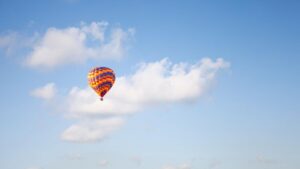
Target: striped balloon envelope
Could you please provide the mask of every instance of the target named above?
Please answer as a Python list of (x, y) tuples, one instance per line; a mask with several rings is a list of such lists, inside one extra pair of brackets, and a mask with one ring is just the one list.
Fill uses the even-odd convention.
[(88, 82), (90, 87), (101, 97), (101, 101), (102, 101), (105, 94), (110, 90), (113, 85), (115, 81), (115, 75), (112, 69), (105, 67), (95, 67), (97, 68), (93, 68), (88, 74)]

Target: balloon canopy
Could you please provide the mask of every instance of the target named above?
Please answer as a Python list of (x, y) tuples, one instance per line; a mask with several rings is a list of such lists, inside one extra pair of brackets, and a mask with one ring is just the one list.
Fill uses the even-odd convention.
[(88, 81), (89, 85), (101, 98), (102, 101), (104, 96), (109, 90), (110, 90), (113, 85), (115, 81), (115, 75), (112, 69), (105, 67), (95, 67), (97, 68), (93, 68), (88, 74)]

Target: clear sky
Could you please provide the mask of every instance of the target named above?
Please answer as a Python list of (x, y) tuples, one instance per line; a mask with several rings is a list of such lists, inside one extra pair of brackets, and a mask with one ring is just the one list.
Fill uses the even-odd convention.
[[(174, 1), (156, 0), (148, 1), (136, 0), (112, 1), (54, 0), (50, 1), (26, 0), (0, 0), (0, 73), (1, 77), (0, 128), (0, 169), (7, 169), (143, 169), (300, 169), (300, 75), (300, 1), (265, 1), (259, 0), (239, 1), (235, 0), (223, 1)], [(101, 103), (96, 94), (87, 86), (87, 72), (94, 66), (107, 66), (114, 70), (117, 77), (115, 84)]]

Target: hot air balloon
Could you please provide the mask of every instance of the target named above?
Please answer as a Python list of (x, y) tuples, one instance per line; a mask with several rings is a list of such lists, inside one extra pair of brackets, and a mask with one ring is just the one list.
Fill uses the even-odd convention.
[(88, 80), (89, 86), (102, 98), (99, 100), (103, 101), (103, 99), (104, 95), (108, 92), (113, 85), (115, 81), (115, 75), (112, 69), (105, 67), (95, 67), (97, 68), (93, 68), (88, 74)]

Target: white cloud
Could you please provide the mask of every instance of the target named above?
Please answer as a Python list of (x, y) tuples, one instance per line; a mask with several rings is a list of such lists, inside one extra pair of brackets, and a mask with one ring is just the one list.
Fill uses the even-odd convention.
[(49, 100), (54, 98), (57, 90), (56, 91), (56, 87), (54, 83), (49, 83), (44, 86), (33, 90), (31, 93), (32, 96), (46, 100)]
[(78, 142), (93, 142), (101, 140), (111, 133), (113, 131), (119, 128), (123, 125), (124, 121), (124, 119), (119, 117), (112, 117), (104, 119), (99, 119), (91, 120), (93, 119), (84, 120), (78, 123), (71, 126), (64, 131), (61, 136), (62, 139), (67, 141)]
[(93, 22), (89, 25), (86, 25), (83, 21), (81, 24), (81, 30), (86, 33), (92, 37), (90, 38), (93, 38), (101, 41), (102, 43), (104, 40), (104, 32), (106, 28), (108, 25), (108, 23), (106, 22)]
[(150, 63), (143, 63), (133, 75), (118, 77), (110, 92), (106, 95), (103, 102), (98, 101), (97, 96), (93, 90), (88, 87), (82, 89), (78, 87), (74, 87), (70, 90), (68, 98), (68, 115), (72, 117), (77, 117), (99, 115), (122, 115), (134, 113), (147, 105), (151, 105), (165, 103), (183, 102), (196, 99), (202, 95), (211, 85), (218, 71), (222, 69), (226, 68), (230, 65), (222, 59), (217, 59), (215, 62), (208, 58), (205, 58), (195, 64), (191, 65), (184, 63), (173, 64), (167, 59), (163, 59), (159, 61)]
[(89, 25), (82, 23), (80, 27), (70, 27), (63, 29), (53, 28), (49, 28), (44, 35), (37, 40), (37, 43), (34, 44), (32, 52), (29, 55), (26, 60), (26, 64), (31, 67), (44, 68), (52, 68), (60, 65), (74, 63), (82, 63), (89, 59), (117, 59), (121, 57), (125, 54), (126, 50), (126, 42), (133, 34), (132, 29), (125, 30), (118, 28), (113, 29), (111, 35), (110, 39), (106, 41), (105, 36), (105, 31), (108, 25), (108, 22), (93, 22)]

